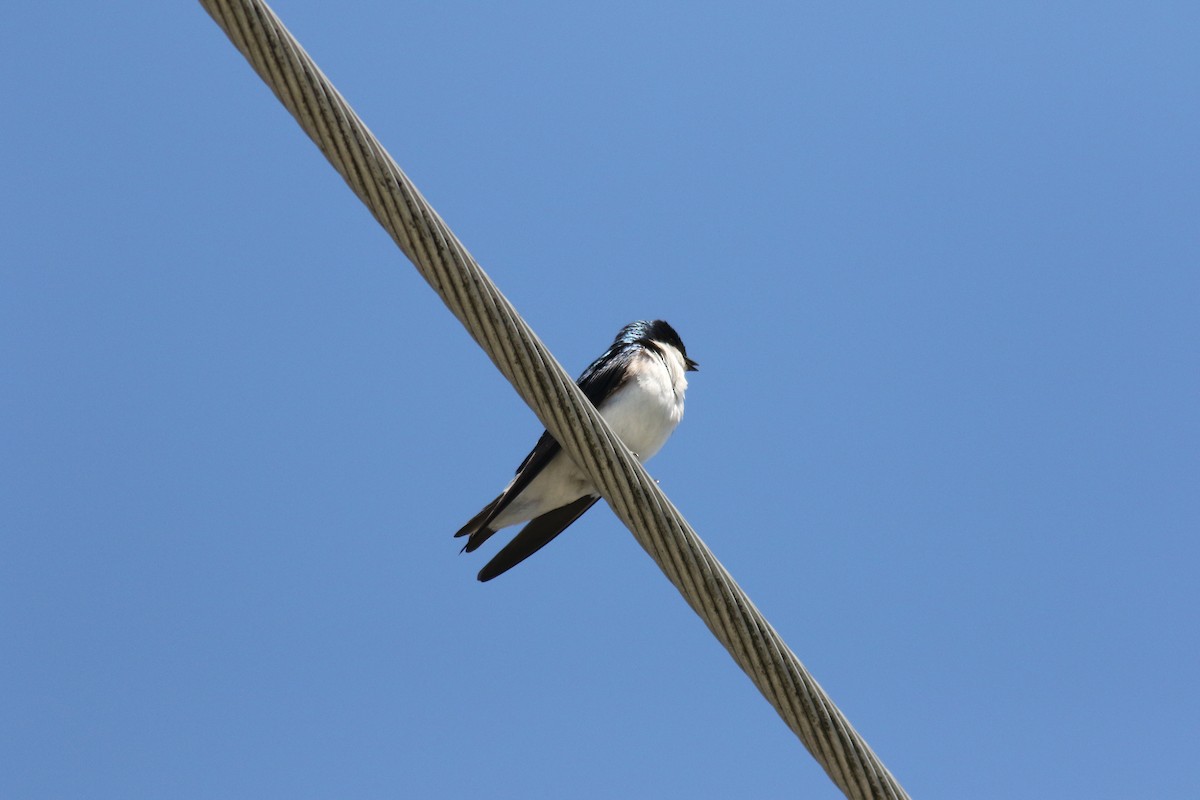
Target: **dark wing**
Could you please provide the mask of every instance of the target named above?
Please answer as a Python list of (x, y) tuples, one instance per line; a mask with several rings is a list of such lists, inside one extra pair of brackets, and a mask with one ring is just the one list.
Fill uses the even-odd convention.
[[(468, 552), (473, 551), (494, 533), (488, 526), (561, 450), (561, 446), (548, 431), (544, 431), (535, 446), (518, 467), (514, 481), (503, 493), (490, 503), (456, 533), (454, 537), (471, 536), (470, 540), (464, 549)], [(599, 407), (602, 401), (618, 388), (624, 380), (629, 359), (637, 348), (624, 344), (614, 343), (604, 354), (587, 367), (577, 380), (577, 385), (594, 406)]]
[[(614, 345), (603, 355), (586, 368), (577, 380), (576, 384), (597, 409), (602, 401), (618, 388), (625, 379), (626, 368), (630, 355)], [(544, 431), (533, 449), (516, 469), (517, 478), (506, 493), (511, 497), (516, 496), (549, 462), (562, 448), (548, 431)], [(503, 507), (496, 510), (497, 515)]]
[[(576, 384), (597, 409), (603, 400), (619, 387), (626, 377), (626, 367), (632, 351), (628, 348), (614, 345), (603, 355), (590, 364), (577, 380)], [(533, 449), (518, 467), (515, 480), (505, 493), (505, 499), (491, 514), (492, 519), (536, 477), (562, 448), (549, 431), (544, 431)]]
[(636, 345), (615, 343), (608, 350), (585, 369), (576, 383), (596, 408), (626, 380), (627, 367), (631, 358), (640, 348)]
[(580, 499), (539, 516), (530, 522), (503, 548), (483, 568), (478, 575), (478, 581), (485, 582), (507, 571), (539, 550), (569, 526), (600, 499), (594, 495), (586, 495)]

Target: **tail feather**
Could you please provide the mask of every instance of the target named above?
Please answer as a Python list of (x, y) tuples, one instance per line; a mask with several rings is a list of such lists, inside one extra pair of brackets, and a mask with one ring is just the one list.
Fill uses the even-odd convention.
[(460, 552), (473, 552), (495, 533), (492, 528), (484, 527), (471, 534)]
[(459, 531), (454, 534), (455, 538), (465, 536), (469, 537), (463, 548), (463, 552), (472, 552), (485, 542), (495, 531), (487, 525), (494, 516), (505, 495), (502, 493), (489, 503), (463, 526)]

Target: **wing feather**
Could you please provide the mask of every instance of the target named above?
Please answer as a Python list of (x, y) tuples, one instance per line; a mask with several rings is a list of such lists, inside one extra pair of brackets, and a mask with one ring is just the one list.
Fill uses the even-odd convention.
[(583, 514), (599, 499), (597, 495), (586, 495), (575, 501), (543, 514), (530, 522), (484, 566), (478, 575), (478, 580), (484, 582), (492, 579), (512, 568), (542, 548)]

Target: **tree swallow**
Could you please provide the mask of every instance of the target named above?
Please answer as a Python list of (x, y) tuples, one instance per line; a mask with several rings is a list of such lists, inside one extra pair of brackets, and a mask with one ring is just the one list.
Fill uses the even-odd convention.
[[(610, 347), (583, 372), (576, 383), (628, 448), (643, 462), (658, 452), (683, 417), (686, 372), (698, 370), (698, 364), (687, 356), (683, 342), (667, 321), (634, 321), (619, 332)], [(508, 570), (540, 549), (576, 520), (600, 498), (593, 485), (547, 430), (518, 468), (514, 478), (503, 491), (454, 535), (470, 537), (462, 551), (473, 552), (499, 529), (530, 521), (478, 574), (478, 580), (487, 581)]]

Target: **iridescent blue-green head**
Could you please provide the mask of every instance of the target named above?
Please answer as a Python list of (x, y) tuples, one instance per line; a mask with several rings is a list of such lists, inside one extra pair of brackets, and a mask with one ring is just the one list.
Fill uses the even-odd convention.
[(618, 334), (614, 341), (614, 345), (625, 344), (651, 345), (656, 342), (676, 347), (683, 356), (687, 371), (698, 371), (698, 364), (687, 356), (686, 349), (679, 335), (670, 324), (663, 320), (639, 320), (626, 325)]

